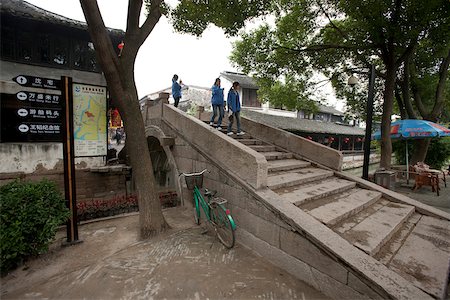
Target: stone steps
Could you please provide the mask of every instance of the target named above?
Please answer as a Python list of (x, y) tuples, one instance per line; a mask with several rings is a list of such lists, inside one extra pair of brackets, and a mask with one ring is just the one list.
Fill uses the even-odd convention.
[(388, 266), (390, 263), (393, 257), (398, 251), (423, 215), (417, 214), (419, 213), (414, 213), (405, 223), (396, 234), (392, 237), (388, 243), (386, 243), (374, 257), (376, 259), (382, 263)]
[(269, 145), (249, 145), (249, 147), (258, 152), (275, 152), (277, 150), (275, 146)]
[(415, 208), (412, 206), (390, 202), (389, 203), (373, 213), (359, 223), (343, 234), (344, 238), (358, 248), (372, 256), (376, 254), (380, 249), (401, 227), (414, 212)]
[(277, 189), (285, 187), (289, 187), (309, 182), (324, 179), (330, 177), (334, 175), (333, 171), (326, 170), (317, 168), (304, 168), (294, 172), (291, 171), (279, 174), (273, 175), (268, 176), (267, 181), (269, 189)]
[(378, 192), (362, 189), (355, 188), (346, 193), (331, 197), (329, 197), (327, 204), (309, 210), (308, 213), (325, 224), (331, 226), (355, 214), (379, 200), (381, 198), (382, 194)]
[(286, 171), (295, 169), (304, 168), (311, 166), (311, 163), (302, 160), (294, 159), (279, 159), (281, 160), (276, 160), (268, 161), (268, 171), (271, 172)]
[(245, 138), (246, 139), (241, 139), (238, 141), (245, 145), (263, 145), (263, 142), (262, 141), (257, 139), (253, 139)]
[(289, 159), (293, 157), (293, 155), (292, 153), (284, 152), (275, 151), (271, 152), (262, 152), (261, 155), (262, 153), (265, 157), (267, 161), (281, 159)]
[(356, 183), (347, 180), (334, 177), (328, 179), (320, 182), (315, 182), (302, 186), (290, 188), (279, 189), (275, 191), (284, 199), (298, 206), (306, 202), (326, 197), (327, 196), (335, 194), (354, 188), (356, 185)]
[(393, 256), (388, 266), (392, 270), (396, 272), (422, 290), (436, 298), (441, 299), (445, 298), (449, 278), (448, 278), (450, 262), (450, 221), (444, 220), (423, 215), (406, 238), (404, 242), (399, 249)]

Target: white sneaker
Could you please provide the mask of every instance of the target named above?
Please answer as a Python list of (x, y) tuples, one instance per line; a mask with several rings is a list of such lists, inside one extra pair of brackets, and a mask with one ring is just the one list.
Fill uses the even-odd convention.
[(209, 125), (213, 126), (215, 124), (212, 122), (210, 122)]
[(220, 127), (216, 127), (217, 130), (221, 131), (223, 129)]
[(242, 131), (238, 132), (237, 135), (240, 135), (238, 136), (243, 135), (246, 133)]
[(230, 136), (234, 134), (233, 132), (228, 132), (227, 135)]

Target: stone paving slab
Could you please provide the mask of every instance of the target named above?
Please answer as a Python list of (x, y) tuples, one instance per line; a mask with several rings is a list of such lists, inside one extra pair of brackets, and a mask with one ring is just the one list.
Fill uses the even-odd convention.
[(358, 212), (372, 204), (381, 198), (382, 194), (379, 192), (362, 189), (359, 189), (342, 197), (339, 197), (332, 202), (322, 206), (316, 208), (308, 212), (308, 213), (327, 225), (333, 225), (353, 214)]
[(325, 178), (333, 176), (334, 172), (326, 170), (317, 168), (304, 168), (297, 171), (293, 171), (285, 173), (273, 175), (269, 175), (267, 179), (267, 184), (270, 189), (275, 189), (297, 185), (317, 180), (325, 179)]
[(414, 207), (412, 206), (394, 203), (390, 203), (379, 210), (369, 216), (360, 223), (344, 234), (344, 238), (357, 247), (372, 256), (377, 253), (379, 249), (383, 246), (385, 242), (391, 238), (408, 218), (414, 213)]
[(264, 152), (260, 154), (263, 154), (265, 156), (266, 160), (286, 159), (288, 159), (293, 157), (293, 153), (284, 152), (274, 151), (272, 152)]
[(165, 215), (171, 226), (172, 230), (146, 241), (137, 240), (138, 224), (138, 215), (81, 225), (79, 229), (80, 235), (84, 242), (70, 247), (53, 247), (52, 252), (28, 263), (26, 269), (20, 268), (2, 279), (1, 292), (1, 299), (175, 299), (328, 299), (325, 295), (257, 255), (238, 244), (231, 250), (224, 248), (210, 230), (208, 234), (202, 234), (203, 229), (193, 224), (192, 209), (177, 208), (165, 210)]
[(305, 187), (300, 187), (296, 189), (280, 189), (276, 191), (281, 197), (294, 204), (298, 206), (307, 201), (311, 201), (317, 199), (341, 192), (352, 188), (356, 186), (356, 183), (342, 179), (333, 177), (329, 180), (325, 180), (319, 183)]
[(333, 226), (333, 230), (341, 234), (341, 235), (350, 230), (361, 222), (372, 214), (379, 210), (386, 205), (390, 203), (390, 202), (383, 198), (381, 198), (381, 200), (376, 202), (372, 205), (353, 216), (349, 217), (349, 218), (344, 220)]
[(386, 245), (382, 247), (378, 253), (373, 257), (387, 266), (390, 264), (393, 257), (398, 251), (405, 241), (415, 226), (422, 216), (422, 214), (414, 213), (405, 223), (402, 227), (391, 239)]
[(426, 292), (440, 299), (444, 299), (446, 288), (448, 284), (448, 276), (450, 264), (450, 222), (446, 220), (442, 220), (426, 216), (423, 216), (419, 221), (413, 231), (407, 238), (404, 244), (396, 254), (390, 264), (389, 268), (399, 273), (404, 277)]
[(303, 168), (311, 166), (311, 163), (310, 163), (306, 161), (295, 159), (286, 159), (282, 160), (277, 160), (269, 161), (268, 164), (268, 172), (286, 171), (299, 168)]

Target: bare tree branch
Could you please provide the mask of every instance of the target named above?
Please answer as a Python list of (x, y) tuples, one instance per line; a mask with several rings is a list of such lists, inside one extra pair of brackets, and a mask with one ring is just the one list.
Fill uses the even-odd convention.
[(140, 14), (142, 7), (143, 1), (141, 0), (129, 0), (128, 8), (127, 27), (126, 32), (131, 34), (136, 32), (139, 28), (139, 20)]
[(114, 50), (105, 25), (103, 20), (96, 0), (80, 0), (81, 5), (88, 25), (88, 29), (91, 37), (94, 40), (96, 49), (96, 54), (101, 53), (106, 53), (109, 55), (97, 55), (97, 59), (103, 62), (101, 65), (104, 67), (102, 69), (105, 75), (119, 71), (119, 61), (117, 55)]
[(319, 7), (322, 12), (327, 18), (332, 27), (345, 39), (347, 39), (348, 35), (342, 31), (339, 27), (336, 26), (329, 15), (324, 8), (321, 2), (320, 1), (316, 1)]
[(163, 1), (159, 0), (154, 0), (156, 1), (152, 1), (149, 13), (146, 20), (142, 26), (141, 25), (139, 36), (139, 45), (142, 45), (150, 33), (151, 33), (155, 26), (158, 22), (162, 14), (160, 8), (161, 2)]
[(436, 119), (441, 112), (444, 104), (444, 99), (443, 97), (445, 85), (448, 74), (448, 70), (450, 62), (450, 48), (446, 57), (442, 62), (440, 66), (439, 73), (439, 80), (438, 85), (436, 89), (435, 100), (435, 104), (432, 111), (430, 115), (431, 118)]

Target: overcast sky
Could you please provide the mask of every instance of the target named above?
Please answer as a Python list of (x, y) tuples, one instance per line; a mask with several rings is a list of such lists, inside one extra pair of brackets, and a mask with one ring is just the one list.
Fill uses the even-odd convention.
[[(140, 50), (136, 61), (135, 72), (138, 93), (140, 98), (146, 95), (171, 86), (171, 79), (174, 73), (178, 74), (183, 83), (207, 87), (212, 87), (215, 78), (223, 71), (235, 71), (228, 60), (231, 50), (231, 39), (226, 38), (222, 30), (212, 25), (200, 39), (190, 35), (176, 34), (166, 18), (162, 17)], [(119, 29), (125, 30), (128, 4), (128, 0), (97, 0), (106, 26)], [(73, 19), (85, 21), (79, 0), (26, 0), (31, 3), (42, 8)]]
[[(212, 87), (215, 78), (223, 71), (237, 71), (231, 65), (228, 58), (231, 52), (233, 39), (227, 38), (221, 29), (211, 25), (203, 34), (200, 39), (190, 35), (176, 33), (165, 17), (162, 17), (138, 53), (135, 69), (135, 76), (139, 98), (146, 95), (171, 86), (171, 77), (176, 73), (185, 84), (207, 87)], [(126, 30), (128, 0), (97, 0), (106, 26), (119, 29)], [(34, 5), (69, 18), (85, 21), (79, 0), (26, 0)], [(336, 103), (330, 86), (323, 88), (323, 93), (328, 99), (328, 104), (332, 105)], [(343, 103), (337, 103), (337, 108), (342, 109)], [(178, 0), (170, 0), (172, 4)]]

